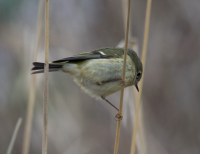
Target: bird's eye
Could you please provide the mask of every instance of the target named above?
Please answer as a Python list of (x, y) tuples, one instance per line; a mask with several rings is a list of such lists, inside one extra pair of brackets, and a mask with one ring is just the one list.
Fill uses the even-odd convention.
[(137, 77), (140, 77), (141, 76), (141, 72), (139, 72), (138, 74), (137, 72)]

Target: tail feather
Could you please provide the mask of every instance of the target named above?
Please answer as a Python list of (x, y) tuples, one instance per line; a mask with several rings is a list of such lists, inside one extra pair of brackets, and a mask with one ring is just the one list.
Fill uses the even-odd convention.
[[(38, 62), (33, 62), (34, 67), (30, 70), (32, 70), (36, 72), (31, 73), (33, 74), (44, 73), (44, 65), (46, 64)], [(58, 71), (61, 67), (62, 69), (63, 64), (49, 64), (49, 72)], [(35, 71), (36, 69), (37, 71)]]
[[(35, 74), (44, 73), (44, 70), (41, 70), (33, 72), (30, 74)], [(50, 69), (49, 72), (59, 71), (58, 70), (58, 69)]]

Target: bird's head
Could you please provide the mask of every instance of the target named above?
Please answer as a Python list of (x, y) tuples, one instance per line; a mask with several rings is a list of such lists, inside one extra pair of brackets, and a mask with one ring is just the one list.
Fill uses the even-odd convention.
[(138, 92), (139, 92), (138, 83), (142, 77), (143, 69), (143, 67), (140, 59), (136, 53), (136, 52), (131, 49), (128, 49), (128, 54), (131, 58), (133, 62), (135, 65), (135, 71), (136, 69), (135, 74), (135, 79), (134, 84)]

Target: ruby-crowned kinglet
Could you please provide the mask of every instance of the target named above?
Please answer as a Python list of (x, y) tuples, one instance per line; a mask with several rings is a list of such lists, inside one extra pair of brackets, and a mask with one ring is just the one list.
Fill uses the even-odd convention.
[[(81, 88), (85, 92), (91, 96), (94, 97), (103, 99), (113, 106), (106, 98), (107, 96), (116, 92), (121, 89), (122, 83), (126, 87), (134, 85), (139, 92), (139, 90), (137, 85), (140, 80), (142, 76), (143, 69), (141, 61), (137, 55), (132, 49), (128, 49), (127, 53), (126, 74), (124, 84), (122, 81), (123, 62), (124, 52), (124, 48), (116, 48), (108, 47), (106, 48), (102, 48), (95, 50), (91, 52), (87, 52), (76, 55), (72, 57), (69, 57), (54, 61), (49, 64), (49, 72), (60, 71), (65, 73), (70, 76), (74, 78), (74, 80)], [(34, 67), (33, 66), (32, 70), (36, 71), (31, 74), (44, 73), (44, 63), (35, 62), (33, 63)]]

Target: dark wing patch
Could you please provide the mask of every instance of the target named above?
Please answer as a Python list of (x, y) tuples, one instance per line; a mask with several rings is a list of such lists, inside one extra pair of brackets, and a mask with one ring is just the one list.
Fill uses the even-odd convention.
[(73, 62), (85, 60), (92, 59), (98, 59), (101, 57), (97, 55), (98, 56), (94, 55), (95, 56), (89, 55), (91, 56), (85, 55), (86, 56), (82, 55), (84, 56), (79, 56), (69, 57), (61, 59), (54, 61), (53, 62), (53, 63), (68, 62)]
[(54, 61), (53, 62), (53, 63), (68, 62), (74, 62), (86, 60), (93, 59), (103, 59), (116, 58), (113, 56), (104, 54), (102, 51), (98, 51), (94, 50), (96, 51), (88, 52), (76, 55), (73, 57), (69, 57), (61, 59)]

